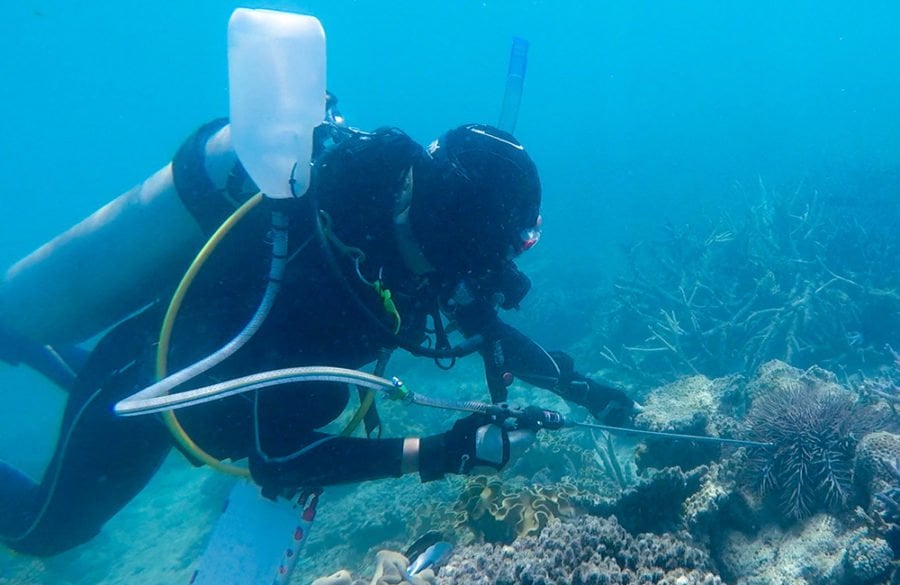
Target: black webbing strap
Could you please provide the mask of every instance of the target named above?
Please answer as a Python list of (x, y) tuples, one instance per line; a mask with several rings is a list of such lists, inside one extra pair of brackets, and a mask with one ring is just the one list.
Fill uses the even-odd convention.
[(208, 140), (228, 123), (228, 118), (219, 118), (202, 126), (196, 131), (181, 145), (172, 161), (173, 180), (178, 196), (206, 234), (212, 234), (247, 197), (241, 194), (241, 188), (246, 180), (246, 173), (240, 164), (236, 163), (229, 176), (224, 189), (217, 188), (207, 174), (205, 166), (205, 150)]
[[(376, 403), (372, 402), (363, 419), (365, 431), (368, 438), (372, 438), (374, 433), (375, 438), (380, 438), (381, 434), (382, 425), (379, 413), (378, 412)], [(360, 402), (364, 400), (368, 391), (366, 388), (357, 387), (358, 394)]]

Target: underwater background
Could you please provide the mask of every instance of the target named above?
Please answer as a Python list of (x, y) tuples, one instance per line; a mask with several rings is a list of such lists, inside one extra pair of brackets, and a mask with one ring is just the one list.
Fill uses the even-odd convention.
[[(892, 392), (896, 392), (900, 327), (898, 230), (900, 214), (900, 6), (890, 2), (478, 2), (376, 1), (260, 2), (74, 2), (25, 0), (6, 5), (0, 25), (2, 88), (0, 263), (7, 266), (167, 163), (183, 139), (202, 123), (227, 114), (226, 24), (235, 6), (262, 7), (313, 14), (323, 22), (328, 42), (328, 85), (352, 127), (398, 126), (423, 144), (463, 122), (497, 122), (512, 37), (521, 36), (531, 43), (517, 134), (538, 165), (544, 189), (542, 242), (521, 261), (536, 286), (512, 321), (547, 347), (570, 350), (583, 370), (603, 376), (651, 404), (660, 387), (697, 398), (685, 376), (765, 378), (757, 368), (775, 358), (802, 371), (817, 365), (834, 375), (821, 377), (883, 411)], [(0, 583), (186, 583), (229, 486), (226, 481), (172, 457), (154, 483), (92, 543), (44, 562), (0, 552)], [(406, 480), (340, 488), (325, 498), (309, 556), (295, 577), (298, 584), (343, 568), (371, 573), (372, 547), (402, 548), (414, 529), (429, 529), (425, 505), (453, 507), (460, 493), (490, 489), (486, 484), (427, 486)], [(50, 453), (64, 395), (25, 370), (0, 365), (0, 458), (39, 476)], [(416, 380), (431, 393), (485, 398), (477, 363), (466, 363), (448, 375), (425, 363), (397, 359), (394, 373)], [(387, 407), (385, 417), (389, 433), (415, 432), (431, 424), (450, 426), (446, 416)], [(729, 420), (742, 421), (752, 405), (752, 383), (735, 391), (718, 385), (709, 404), (730, 403)], [(795, 302), (811, 308), (801, 316), (783, 314), (733, 323), (724, 314), (749, 316)], [(635, 444), (620, 444), (627, 475), (666, 464), (633, 463)], [(702, 305), (687, 302), (698, 282), (715, 291)], [(519, 400), (554, 406), (547, 394), (521, 390)], [(594, 447), (581, 438), (562, 433), (551, 441), (571, 441), (579, 453)], [(672, 526), (650, 520), (628, 527), (663, 533)], [(688, 425), (682, 429), (728, 436), (732, 429)], [(536, 463), (515, 473), (531, 482), (544, 470)], [(612, 509), (579, 499), (594, 519)], [(568, 447), (545, 444), (537, 456), (551, 458)], [(772, 273), (764, 298), (747, 300)], [(700, 482), (685, 462), (683, 483)], [(707, 468), (723, 454), (697, 455)], [(873, 429), (892, 429), (892, 412)], [(728, 554), (713, 553), (719, 574)], [(728, 325), (741, 326), (741, 331), (716, 337)], [(805, 296), (797, 281), (813, 283)]]

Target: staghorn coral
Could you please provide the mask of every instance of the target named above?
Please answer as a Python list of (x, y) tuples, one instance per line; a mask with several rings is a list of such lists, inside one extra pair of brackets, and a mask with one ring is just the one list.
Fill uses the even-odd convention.
[(869, 498), (866, 516), (873, 533), (885, 539), (895, 552), (900, 556), (900, 435), (886, 432), (875, 432), (864, 437), (857, 450), (855, 478), (860, 490)]
[(900, 354), (887, 343), (883, 350), (889, 357), (888, 363), (881, 366), (874, 372), (869, 375), (862, 373), (853, 376), (854, 385), (857, 391), (864, 397), (873, 397), (885, 401), (895, 414), (900, 403)]
[(689, 226), (667, 226), (664, 237), (656, 242), (637, 242), (626, 249), (627, 273), (615, 286), (597, 319), (603, 342), (592, 341), (582, 352), (603, 356), (616, 371), (627, 371), (636, 382), (656, 384), (685, 375), (702, 374), (713, 377), (735, 372), (749, 373), (768, 360), (779, 359), (805, 367), (817, 363), (829, 367), (870, 368), (881, 360), (880, 350), (900, 327), (900, 239), (896, 215), (847, 213), (834, 197), (822, 197), (818, 189), (802, 186), (789, 193), (775, 193), (761, 182), (755, 194), (743, 193), (750, 200), (743, 217), (725, 215), (704, 225), (702, 219)]
[(723, 582), (714, 574), (708, 554), (673, 536), (631, 535), (613, 518), (607, 519), (587, 516), (565, 521), (554, 519), (539, 535), (522, 538), (509, 545), (473, 545), (459, 549), (439, 574), (439, 583), (449, 585), (506, 585), (523, 584), (562, 585), (662, 583), (692, 585), (717, 585)]
[(538, 434), (536, 442), (529, 450), (528, 457), (519, 458), (506, 474), (530, 478), (532, 482), (547, 485), (561, 483), (574, 486), (580, 491), (589, 491), (600, 494), (615, 494), (618, 490), (615, 477), (601, 456), (607, 453), (599, 453), (590, 433), (578, 432), (547, 432)]
[[(895, 556), (900, 556), (900, 486), (895, 486), (878, 493), (875, 496), (877, 503), (874, 507), (875, 511), (875, 533), (883, 537), (894, 552)], [(897, 479), (900, 480), (900, 472)]]
[(469, 530), (477, 538), (487, 542), (511, 542), (517, 538), (539, 533), (551, 519), (573, 517), (578, 511), (571, 501), (578, 490), (564, 483), (551, 486), (532, 485), (516, 488), (505, 485), (496, 477), (476, 476), (468, 479), (454, 507), (456, 515), (455, 528)]
[(858, 439), (879, 426), (881, 419), (873, 409), (857, 402), (850, 393), (832, 385), (822, 385), (815, 380), (801, 377), (794, 382), (782, 385), (756, 398), (747, 420), (748, 438), (761, 442), (772, 442), (772, 447), (751, 447), (747, 479), (762, 496), (769, 496), (777, 502), (779, 511), (792, 520), (807, 517), (819, 509), (842, 510), (855, 498), (853, 479), (854, 455)]

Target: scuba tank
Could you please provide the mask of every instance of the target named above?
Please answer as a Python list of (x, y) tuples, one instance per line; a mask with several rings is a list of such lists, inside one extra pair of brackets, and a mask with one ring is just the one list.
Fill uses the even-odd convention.
[[(0, 285), (0, 325), (40, 344), (60, 345), (77, 343), (97, 334), (155, 299), (161, 291), (174, 285), (206, 238), (201, 228), (180, 197), (173, 178), (173, 164), (169, 163), (145, 180), (16, 263), (6, 272)], [(230, 133), (226, 126), (205, 144), (205, 171), (214, 185), (222, 185), (237, 159), (230, 147)]]
[[(231, 125), (208, 125), (187, 141), (173, 161), (130, 190), (13, 265), (0, 280), (0, 331), (6, 330), (40, 344), (61, 345), (85, 341), (155, 300), (162, 292), (173, 288), (213, 229), (242, 202), (228, 199), (235, 177), (250, 178), (267, 196), (280, 197), (303, 194), (308, 187), (313, 128), (325, 118), (325, 38), (320, 22), (313, 17), (275, 11), (238, 9), (233, 13), (228, 33)], [(228, 209), (211, 223), (199, 213), (210, 209)], [(246, 179), (238, 185), (240, 193), (255, 193), (257, 189)], [(197, 200), (222, 196), (222, 201)]]

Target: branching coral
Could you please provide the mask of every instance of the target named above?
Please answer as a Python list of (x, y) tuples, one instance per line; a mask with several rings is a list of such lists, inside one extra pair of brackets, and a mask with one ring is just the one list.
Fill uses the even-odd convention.
[(875, 498), (881, 505), (880, 516), (886, 523), (895, 527), (895, 530), (900, 531), (900, 460), (888, 463), (888, 467), (894, 477), (896, 484), (889, 487), (875, 494)]
[(900, 326), (900, 240), (896, 218), (874, 216), (866, 225), (854, 220), (832, 199), (822, 198), (816, 190), (802, 187), (787, 195), (775, 194), (760, 183), (758, 203), (750, 207), (742, 220), (724, 216), (714, 228), (669, 227), (663, 241), (634, 244), (627, 249), (628, 275), (616, 284), (610, 303), (615, 310), (604, 315), (605, 345), (593, 350), (644, 383), (665, 381), (681, 375), (702, 374), (713, 377), (735, 372), (750, 372), (765, 361), (778, 358), (802, 367), (815, 363), (828, 367), (873, 365), (876, 355)]
[(747, 478), (763, 496), (773, 497), (782, 513), (791, 518), (803, 518), (822, 508), (834, 510), (844, 508), (854, 499), (853, 472), (854, 455), (858, 439), (881, 425), (881, 417), (869, 407), (856, 402), (851, 393), (802, 379), (794, 383), (756, 398), (747, 419), (749, 439), (772, 443), (771, 447), (752, 448)]
[[(573, 485), (580, 490), (588, 490), (604, 494), (615, 494), (619, 488), (614, 471), (607, 465), (609, 451), (605, 444), (600, 449), (595, 443), (590, 433), (578, 432), (552, 432), (538, 434), (536, 443), (530, 448), (528, 457), (520, 458), (510, 469), (508, 475), (516, 475), (529, 478), (534, 482), (547, 485), (560, 483)], [(602, 457), (607, 455), (607, 461)]]
[(890, 357), (889, 363), (882, 366), (874, 373), (869, 375), (861, 374), (857, 377), (855, 386), (862, 396), (871, 396), (886, 401), (895, 412), (900, 404), (900, 354), (889, 345), (884, 348)]
[(890, 545), (896, 556), (900, 556), (900, 486), (890, 488), (877, 494), (876, 497), (879, 504), (878, 525), (879, 531)]
[(900, 435), (884, 432), (878, 432), (867, 435), (860, 444), (856, 462), (856, 482), (872, 496), (867, 516), (874, 533), (886, 539), (896, 553), (900, 557)]

